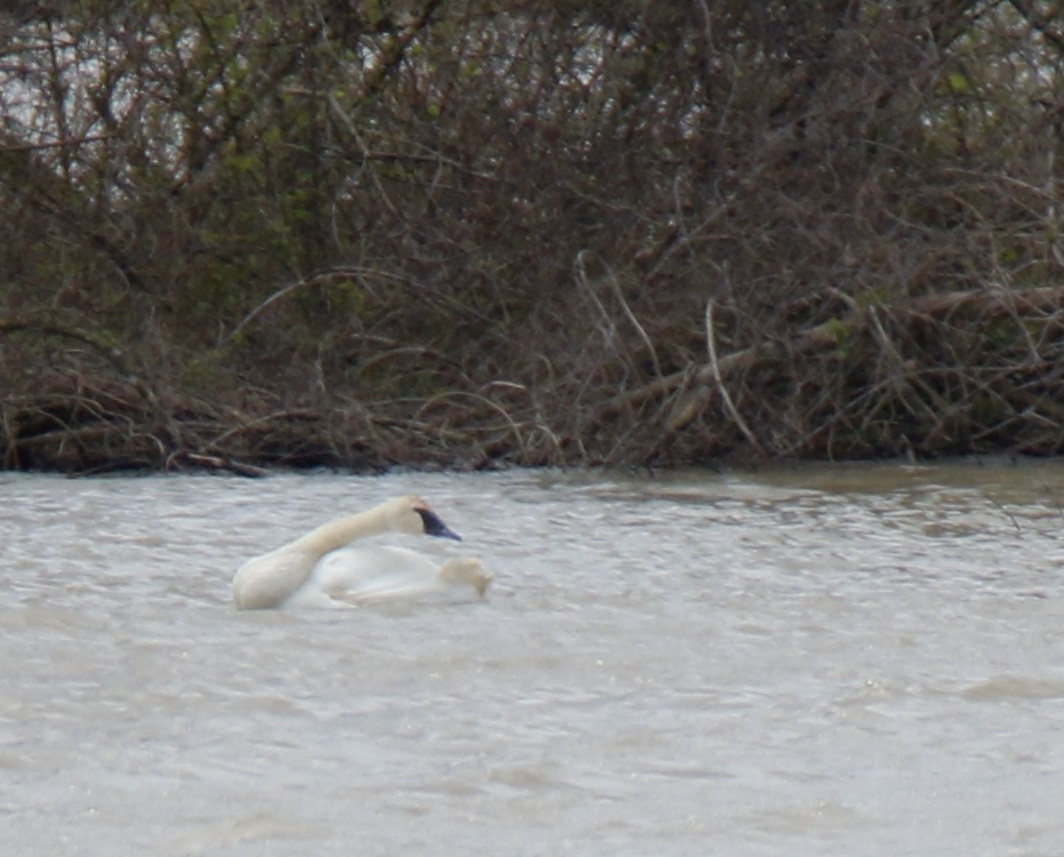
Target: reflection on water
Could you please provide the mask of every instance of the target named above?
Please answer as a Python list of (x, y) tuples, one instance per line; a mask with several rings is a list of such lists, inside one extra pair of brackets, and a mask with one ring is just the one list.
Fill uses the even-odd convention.
[[(541, 472), (496, 475), (280, 476), (257, 482), (203, 477), (70, 480), (44, 476), (2, 476), (3, 598), (0, 627), (0, 854), (611, 854), (1050, 854), (1064, 841), (1064, 594), (1061, 583), (1064, 466), (994, 466), (798, 468), (743, 475), (692, 472), (651, 477)], [(426, 495), (466, 540), (461, 546), (404, 542), (436, 557), (477, 551), (497, 577), (486, 603), (375, 606), (347, 611), (238, 613), (229, 604), (229, 580), (239, 563), (331, 517), (413, 489)]]

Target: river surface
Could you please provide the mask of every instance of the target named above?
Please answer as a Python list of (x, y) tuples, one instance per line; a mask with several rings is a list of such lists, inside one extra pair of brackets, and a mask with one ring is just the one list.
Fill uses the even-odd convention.
[[(490, 475), (280, 475), (261, 480), (202, 476), (78, 479), (0, 474), (0, 854), (27, 857), (63, 855), (582, 855), (937, 855), (1059, 855), (1064, 846), (1064, 465), (965, 465), (832, 467), (741, 474), (685, 473), (656, 477), (525, 472)], [(476, 553), (496, 576), (486, 601), (384, 604), (343, 610), (237, 612), (230, 604), (229, 580), (239, 563), (335, 516), (411, 490), (423, 495), (466, 541), (392, 538), (436, 557)]]

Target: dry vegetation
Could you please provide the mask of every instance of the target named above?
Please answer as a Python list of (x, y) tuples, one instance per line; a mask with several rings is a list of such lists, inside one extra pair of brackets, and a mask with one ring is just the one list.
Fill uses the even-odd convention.
[(1059, 2), (830, 2), (371, 0), (200, 0), (171, 4), (90, 1), (8, 4), (0, 15), (0, 460), (6, 468), (96, 469), (329, 464), (349, 467), (703, 463), (720, 456), (842, 458), (1003, 452), (1055, 455), (1064, 443), (1064, 289), (1059, 182), (1064, 173), (1064, 10)]

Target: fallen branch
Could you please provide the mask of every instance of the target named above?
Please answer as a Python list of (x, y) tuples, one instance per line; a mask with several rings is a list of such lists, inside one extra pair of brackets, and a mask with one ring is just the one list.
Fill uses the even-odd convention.
[(187, 451), (177, 451), (169, 455), (166, 461), (164, 469), (168, 471), (182, 468), (190, 465), (196, 468), (217, 471), (225, 471), (251, 478), (259, 478), (270, 474), (267, 469), (233, 460), (225, 456), (200, 454)]
[[(695, 364), (616, 396), (605, 404), (600, 413), (605, 416), (621, 413), (650, 401), (662, 399), (693, 383), (693, 387), (674, 408), (666, 425), (672, 431), (681, 431), (694, 420), (728, 376), (784, 356), (783, 346), (775, 340), (766, 340), (755, 345), (709, 361), (703, 365)], [(1064, 309), (1064, 287), (1047, 287), (1023, 291), (1003, 289), (974, 292), (947, 292), (925, 296), (891, 307), (879, 307), (877, 311), (891, 316), (900, 324), (921, 317), (950, 320), (962, 315), (971, 314), (986, 318), (999, 318), (1013, 315), (1018, 309), (1046, 313)], [(807, 330), (788, 343), (786, 353), (793, 357), (837, 348), (841, 338), (850, 336), (868, 324), (871, 307), (857, 308), (844, 317), (831, 319)]]

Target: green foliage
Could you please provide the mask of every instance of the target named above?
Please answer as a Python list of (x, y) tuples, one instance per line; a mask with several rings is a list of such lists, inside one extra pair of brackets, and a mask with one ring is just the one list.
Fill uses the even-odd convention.
[(1022, 330), (1018, 328), (1015, 320), (1007, 317), (997, 317), (989, 320), (983, 327), (983, 333), (990, 345), (1000, 348), (1006, 348), (1021, 343), (1023, 336)]
[(888, 306), (891, 298), (890, 292), (884, 287), (883, 288), (867, 289), (861, 292), (855, 297), (855, 301), (858, 306), (863, 309), (867, 309), (877, 307)]
[(826, 334), (834, 343), (839, 354), (844, 355), (848, 353), (848, 343), (852, 335), (851, 325), (842, 319), (838, 318), (831, 318), (824, 325)]
[(224, 353), (214, 349), (208, 350), (204, 349), (190, 356), (187, 360), (181, 361), (174, 379), (180, 389), (193, 396), (215, 401), (225, 397), (232, 383), (232, 377)]
[(349, 279), (343, 279), (333, 283), (328, 287), (327, 294), (329, 312), (338, 317), (351, 317), (356, 318), (366, 315), (369, 304), (367, 293), (357, 282)]

